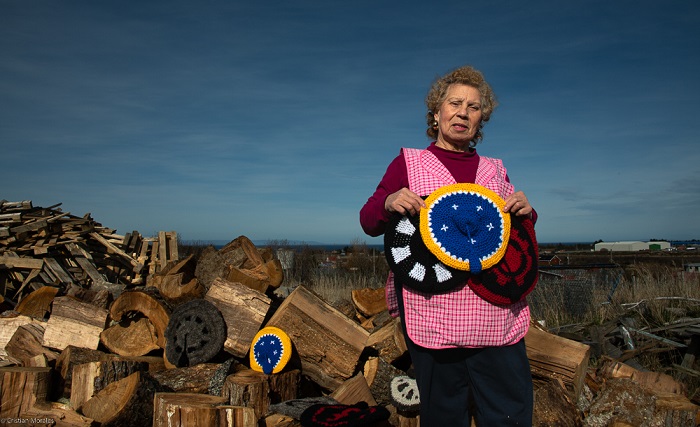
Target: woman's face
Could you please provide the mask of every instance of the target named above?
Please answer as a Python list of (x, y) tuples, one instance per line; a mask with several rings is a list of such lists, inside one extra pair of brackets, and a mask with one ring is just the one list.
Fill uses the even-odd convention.
[(460, 84), (454, 84), (448, 87), (445, 99), (435, 116), (438, 126), (438, 135), (436, 145), (443, 148), (455, 151), (465, 151), (469, 149), (469, 144), (477, 134), (482, 118), (480, 91), (472, 86)]

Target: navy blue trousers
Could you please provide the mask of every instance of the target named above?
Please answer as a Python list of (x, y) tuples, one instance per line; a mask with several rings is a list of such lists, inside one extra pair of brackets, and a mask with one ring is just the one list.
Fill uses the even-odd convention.
[(532, 426), (533, 409), (533, 384), (524, 339), (510, 346), (475, 348), (429, 349), (413, 343), (408, 336), (403, 319), (404, 305), (401, 285), (396, 284), (396, 290), (403, 331), (413, 366), (420, 397), (420, 427), (470, 427), (472, 416), (479, 427), (522, 426), (528, 427)]
[(449, 349), (428, 349), (417, 345), (406, 338), (420, 394), (420, 427), (470, 427), (470, 417), (475, 417), (476, 425), (489, 427), (502, 426), (531, 426), (533, 413), (533, 385), (524, 340), (510, 346), (469, 349), (465, 348)]

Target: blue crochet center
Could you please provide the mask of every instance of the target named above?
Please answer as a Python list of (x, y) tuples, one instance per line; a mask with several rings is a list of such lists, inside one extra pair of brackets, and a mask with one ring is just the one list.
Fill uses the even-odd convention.
[(265, 334), (257, 340), (253, 348), (255, 360), (262, 369), (265, 374), (271, 374), (274, 368), (277, 366), (281, 359), (284, 351), (281, 339), (275, 335), (269, 334)]
[(469, 268), (472, 273), (478, 273), (482, 270), (481, 261), (488, 258), (501, 247), (502, 238), (503, 220), (498, 207), (492, 201), (474, 193), (456, 192), (447, 195), (434, 202), (431, 208), (429, 217), (434, 240), (441, 245), (444, 252), (449, 253), (451, 257), (469, 263)]

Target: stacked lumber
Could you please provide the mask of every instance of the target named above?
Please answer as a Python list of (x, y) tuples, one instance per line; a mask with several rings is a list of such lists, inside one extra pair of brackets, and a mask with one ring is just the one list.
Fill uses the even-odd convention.
[(31, 201), (10, 202), (0, 199), (0, 292), (6, 307), (11, 307), (28, 294), (44, 286), (56, 287), (65, 293), (85, 292), (88, 288), (92, 293), (104, 290), (117, 294), (125, 287), (145, 284), (147, 276), (163, 270), (169, 262), (178, 260), (177, 232), (159, 232), (157, 237), (148, 238), (135, 231), (122, 236), (92, 219), (89, 213), (81, 217), (62, 211), (59, 204), (46, 208), (34, 207)]
[[(350, 306), (334, 307), (302, 284), (283, 297), (274, 292), (284, 280), (281, 265), (269, 249), (255, 247), (249, 238), (241, 235), (220, 249), (209, 247), (198, 258), (177, 256), (176, 233), (161, 233), (151, 241), (134, 232), (123, 238), (88, 217), (76, 218), (56, 208), (33, 208), (30, 202), (2, 202), (0, 237), (0, 275), (6, 311), (0, 315), (0, 418), (46, 420), (42, 425), (91, 426), (259, 426), (299, 426), (299, 419), (281, 410), (284, 403), (319, 397), (345, 405), (365, 404), (387, 408), (391, 415), (386, 425), (419, 426), (418, 413), (397, 409), (391, 401), (391, 379), (410, 374), (411, 363), (400, 322), (388, 314), (383, 289), (347, 289)], [(589, 367), (590, 346), (547, 332), (533, 323), (525, 341), (536, 388), (535, 425), (581, 425), (587, 414), (598, 416), (616, 403), (615, 391), (634, 389), (648, 416), (670, 426), (687, 425), (699, 415), (698, 407), (684, 396), (684, 388), (668, 376), (640, 371), (614, 359)], [(293, 343), (293, 355), (283, 370), (269, 375), (256, 370), (250, 360), (251, 345), (257, 333), (267, 326), (283, 330)], [(618, 422), (634, 423), (636, 413)]]

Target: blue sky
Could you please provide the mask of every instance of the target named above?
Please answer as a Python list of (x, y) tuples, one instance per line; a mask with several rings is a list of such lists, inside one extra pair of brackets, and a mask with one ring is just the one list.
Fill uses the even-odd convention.
[(423, 147), (429, 143), (424, 133), (424, 97), (434, 77), (467, 63), (483, 71), (501, 103), (486, 126), (480, 154), (503, 158), (513, 184), (525, 192), (540, 215), (536, 233), (541, 242), (557, 242), (700, 238), (700, 100), (700, 1), (497, 1), (493, 2), (271, 1), (112, 1), (0, 0), (0, 200), (32, 200), (36, 207), (62, 203), (63, 210), (79, 216), (90, 213), (94, 219), (121, 234), (136, 230), (145, 235), (174, 230), (185, 240), (230, 240), (242, 234), (256, 241), (272, 239), (323, 243), (382, 242), (364, 235), (359, 225), (359, 211), (402, 146)]

